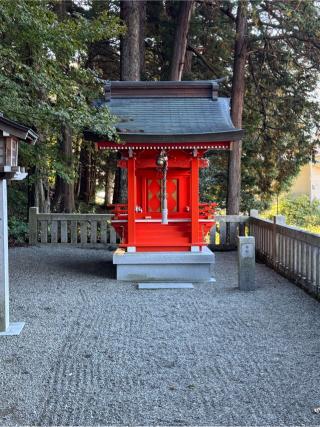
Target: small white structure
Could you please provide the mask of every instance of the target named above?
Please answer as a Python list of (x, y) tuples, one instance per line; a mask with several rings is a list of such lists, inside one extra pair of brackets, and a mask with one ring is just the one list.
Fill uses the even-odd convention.
[(18, 166), (18, 149), (19, 141), (22, 140), (34, 144), (38, 137), (31, 129), (10, 120), (0, 115), (0, 336), (5, 335), (19, 335), (24, 325), (24, 322), (12, 323), (9, 322), (9, 284), (8, 261), (8, 230), (7, 207), (7, 180), (19, 180), (24, 179), (27, 175), (24, 168)]

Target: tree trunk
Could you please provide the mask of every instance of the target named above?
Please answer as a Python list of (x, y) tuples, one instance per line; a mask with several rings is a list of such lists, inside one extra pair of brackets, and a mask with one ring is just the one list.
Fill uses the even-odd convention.
[[(63, 143), (62, 152), (64, 154), (66, 163), (69, 170), (73, 171), (73, 161), (72, 138), (72, 132), (70, 127), (64, 124), (62, 135), (63, 139)], [(62, 182), (63, 200), (63, 211), (69, 213), (73, 212), (75, 208), (74, 191), (74, 183), (73, 176), (71, 181), (67, 182), (63, 180)]]
[(175, 36), (174, 43), (172, 59), (170, 73), (170, 80), (181, 81), (182, 76), (184, 67), (186, 51), (187, 43), (187, 37), (192, 13), (193, 5), (193, 0), (180, 1), (180, 5), (178, 19)]
[[(144, 39), (145, 9), (145, 1), (131, 0), (120, 1), (121, 13), (121, 18), (125, 23), (127, 28), (127, 32), (121, 39), (121, 80), (128, 80), (139, 81), (141, 77), (141, 71), (144, 70), (144, 46), (145, 48)], [(117, 172), (117, 182), (119, 186), (114, 198), (116, 203), (127, 203), (127, 169), (119, 169)]]
[(115, 184), (115, 178), (117, 163), (116, 155), (114, 153), (110, 153), (108, 160), (107, 165), (105, 180), (105, 198), (104, 203), (105, 207), (113, 203), (113, 199)]
[(145, 1), (131, 0), (120, 1), (121, 13), (121, 17), (125, 24), (126, 24), (127, 30), (125, 34), (121, 39), (121, 80), (129, 80), (138, 81), (141, 77), (141, 68), (144, 67), (144, 28), (145, 6)]
[[(72, 131), (69, 125), (64, 123), (61, 127), (61, 131), (60, 152), (63, 159), (68, 170), (72, 172), (72, 176), (68, 182), (57, 176), (56, 189), (57, 194), (55, 195), (56, 205), (61, 211), (69, 213), (73, 212), (75, 208), (74, 191), (73, 164), (72, 135)], [(54, 6), (59, 20), (62, 21), (67, 17), (68, 8), (73, 4), (67, 0), (61, 0), (56, 2)], [(68, 72), (69, 64), (65, 64), (65, 72)]]
[(96, 162), (96, 157), (94, 152), (91, 152), (91, 160), (90, 179), (90, 184), (89, 199), (89, 203), (91, 203), (95, 204), (96, 188), (97, 173)]
[[(69, 213), (73, 212), (75, 208), (74, 189), (74, 181), (72, 176), (71, 181), (67, 181), (57, 175), (56, 179), (55, 200), (54, 204), (57, 210), (64, 212)], [(62, 125), (61, 130), (60, 151), (63, 160), (67, 168), (68, 172), (73, 171), (73, 161), (72, 138), (72, 133), (71, 128), (67, 125)]]
[(80, 166), (79, 177), (80, 183), (79, 196), (79, 200), (83, 201), (88, 204), (90, 199), (90, 191), (91, 193), (90, 187), (91, 165), (91, 151), (88, 143), (84, 141), (82, 144), (80, 154)]
[(146, 11), (146, 1), (141, 1), (139, 6), (140, 18), (139, 27), (140, 25), (139, 32), (140, 30), (139, 38), (140, 36), (139, 43), (139, 47), (140, 69), (140, 78), (138, 79), (144, 79), (145, 73), (145, 33)]
[[(248, 45), (247, 36), (247, 9), (248, 5), (247, 0), (240, 0), (238, 4), (236, 24), (236, 35), (234, 55), (234, 61), (233, 70), (231, 115), (234, 126), (238, 128), (242, 128), (242, 119), (244, 102), (245, 84), (245, 69), (247, 58), (247, 49)], [(232, 149), (230, 153), (228, 189), (227, 214), (232, 215), (239, 214), (240, 206), (241, 176), (241, 164), (242, 142), (232, 142)]]
[[(35, 178), (32, 188), (33, 195), (32, 200), (33, 204), (32, 205), (39, 208), (39, 213), (50, 213), (50, 188), (48, 176), (48, 171), (44, 171), (36, 164), (32, 171)], [(36, 144), (40, 144), (44, 143), (44, 138), (42, 134), (40, 134)]]

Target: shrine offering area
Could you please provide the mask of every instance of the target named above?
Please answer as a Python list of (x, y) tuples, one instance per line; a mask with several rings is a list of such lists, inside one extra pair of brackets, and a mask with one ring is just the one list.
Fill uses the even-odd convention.
[(111, 251), (50, 247), (32, 248), (16, 248), (9, 251), (11, 279), (11, 320), (27, 321), (20, 337), (3, 337), (0, 344), (0, 425), (287, 425), (320, 425), (320, 415), (313, 411), (320, 406), (320, 373), (318, 366), (320, 347), (320, 306), (318, 302), (261, 263), (256, 265), (257, 291), (241, 292), (237, 289), (236, 253), (216, 253), (216, 284), (195, 284), (194, 289), (178, 290), (139, 291), (133, 283), (116, 281)]

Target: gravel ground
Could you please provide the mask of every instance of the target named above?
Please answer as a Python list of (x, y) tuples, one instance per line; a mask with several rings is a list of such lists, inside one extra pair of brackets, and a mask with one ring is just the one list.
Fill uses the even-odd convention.
[(115, 282), (110, 252), (69, 248), (42, 247), (38, 248), (17, 248), (10, 250), (11, 292), (11, 320), (28, 322), (20, 337), (0, 337), (0, 425), (229, 425), (320, 425), (320, 415), (313, 413), (314, 408), (320, 407), (320, 304), (262, 264), (257, 264), (258, 290), (242, 294), (236, 288), (236, 258), (234, 253), (217, 253), (216, 284), (197, 284), (193, 290), (138, 291), (134, 284)]

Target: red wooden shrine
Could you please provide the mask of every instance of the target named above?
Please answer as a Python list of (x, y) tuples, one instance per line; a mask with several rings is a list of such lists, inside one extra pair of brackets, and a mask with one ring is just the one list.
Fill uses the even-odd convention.
[(228, 99), (218, 97), (218, 86), (216, 82), (209, 82), (113, 82), (106, 87), (106, 102), (113, 113), (122, 120), (116, 125), (122, 141), (119, 145), (100, 136), (89, 134), (90, 139), (96, 139), (99, 149), (118, 150), (122, 154), (117, 166), (127, 169), (128, 189), (128, 199), (126, 204), (113, 205), (114, 216), (112, 223), (121, 240), (120, 246), (131, 252), (201, 251), (206, 242), (206, 237), (214, 222), (214, 212), (215, 204), (199, 203), (199, 170), (208, 166), (208, 160), (203, 157), (207, 150), (228, 150), (232, 141), (240, 138), (242, 131), (234, 128), (230, 120)]

